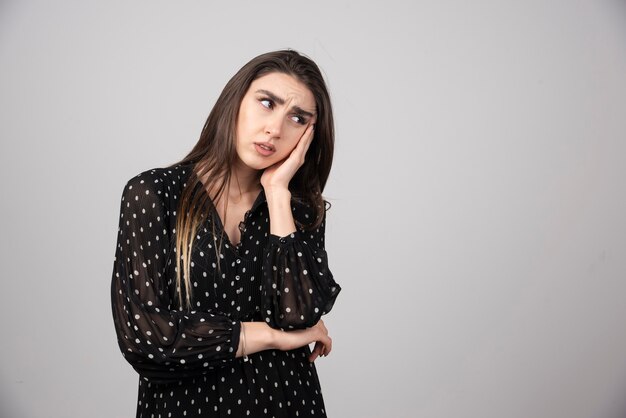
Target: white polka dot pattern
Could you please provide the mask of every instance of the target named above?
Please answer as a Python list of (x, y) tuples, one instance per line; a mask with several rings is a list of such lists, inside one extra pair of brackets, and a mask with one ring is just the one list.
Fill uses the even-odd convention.
[(265, 284), (263, 293), (264, 305), (269, 308), (265, 311), (265, 320), (274, 328), (279, 328), (284, 330), (301, 329), (315, 325), (323, 315), (331, 310), (340, 288), (335, 282), (332, 274), (328, 268), (327, 256), (323, 246), (324, 228), (325, 218), (320, 227), (306, 239), (304, 232), (297, 231), (285, 237), (281, 237), (271, 234), (269, 238), (269, 250), (266, 254), (263, 271)]
[[(308, 346), (289, 351), (269, 350), (250, 355), (250, 363), (234, 357), (239, 341), (241, 321), (266, 321), (270, 326), (287, 330), (311, 326), (330, 311), (340, 290), (329, 269), (324, 244), (324, 223), (314, 231), (298, 230), (285, 238), (269, 234), (269, 218), (264, 193), (260, 193), (242, 224), (240, 244), (232, 245), (225, 236), (223, 247), (215, 254), (220, 240), (212, 234), (210, 219), (199, 230), (191, 257), (192, 311), (181, 309), (176, 296), (175, 238), (176, 210), (179, 197), (193, 168), (192, 164), (147, 170), (129, 180), (122, 193), (118, 235), (111, 289), (113, 316), (120, 348), (125, 358), (140, 375), (137, 411), (137, 417), (238, 416), (269, 417), (326, 416), (321, 390), (315, 366), (306, 359), (311, 352)], [(293, 218), (303, 223), (309, 222), (312, 212), (308, 206), (292, 200)], [(222, 227), (218, 217), (215, 225), (219, 232)], [(219, 263), (222, 274), (216, 272)]]

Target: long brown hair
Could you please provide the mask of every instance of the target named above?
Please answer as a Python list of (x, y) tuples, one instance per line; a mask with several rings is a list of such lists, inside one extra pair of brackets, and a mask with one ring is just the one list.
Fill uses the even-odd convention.
[[(332, 164), (334, 149), (334, 124), (330, 97), (320, 70), (312, 60), (294, 50), (280, 50), (259, 55), (243, 66), (227, 83), (205, 122), (198, 142), (184, 158), (169, 167), (192, 163), (194, 168), (181, 194), (177, 210), (175, 255), (176, 259), (176, 285), (180, 306), (183, 307), (183, 293), (187, 309), (191, 309), (190, 262), (193, 242), (199, 228), (208, 216), (214, 217), (214, 202), (218, 202), (224, 191), (229, 190), (233, 166), (236, 159), (236, 123), (241, 101), (254, 80), (272, 72), (278, 72), (292, 76), (307, 86), (315, 98), (317, 116), (313, 140), (308, 149), (304, 162), (289, 183), (289, 188), (293, 198), (308, 204), (314, 211), (313, 221), (306, 225), (297, 224), (298, 228), (311, 229), (317, 228), (322, 223), (327, 202), (322, 195)], [(214, 246), (217, 255), (222, 246), (224, 234), (222, 229), (219, 242)], [(208, 193), (194, 193), (200, 185)], [(215, 237), (215, 222), (211, 222), (213, 231)], [(209, 174), (207, 184), (201, 182)], [(209, 197), (208, 190), (216, 191)]]

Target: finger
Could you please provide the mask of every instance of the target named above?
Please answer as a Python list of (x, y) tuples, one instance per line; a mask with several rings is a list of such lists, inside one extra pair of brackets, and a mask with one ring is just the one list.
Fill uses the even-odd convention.
[(317, 357), (321, 354), (323, 349), (323, 345), (319, 342), (316, 342), (315, 346), (313, 351), (309, 357), (309, 361), (312, 362), (314, 362)]
[(303, 161), (310, 144), (314, 136), (314, 131), (312, 123), (305, 130), (299, 140), (291, 155)]
[(332, 347), (332, 339), (329, 337), (328, 336), (329, 342), (329, 343), (324, 345), (324, 351), (323, 355), (326, 356), (331, 353)]
[(283, 159), (283, 160), (276, 163), (277, 167), (281, 166), (283, 162), (292, 161), (299, 166), (305, 161), (305, 156), (313, 137), (313, 124), (308, 125), (303, 133), (299, 139), (295, 147), (290, 154)]
[(306, 127), (304, 131), (302, 133), (298, 141), (298, 145), (304, 141), (302, 140), (307, 140), (310, 135), (311, 137), (311, 130), (312, 132), (314, 125), (312, 124), (308, 124), (310, 125), (306, 125)]
[(313, 124), (309, 126), (309, 133), (306, 140), (305, 145), (304, 153), (306, 154), (306, 153), (314, 138), (315, 132), (315, 125)]

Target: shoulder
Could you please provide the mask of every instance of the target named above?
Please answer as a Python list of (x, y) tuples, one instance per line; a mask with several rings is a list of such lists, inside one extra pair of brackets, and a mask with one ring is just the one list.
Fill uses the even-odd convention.
[(161, 190), (161, 191), (181, 188), (185, 185), (190, 173), (192, 169), (192, 165), (179, 165), (169, 167), (163, 167), (153, 168), (140, 172), (129, 179), (126, 183), (126, 189), (153, 190)]
[(148, 169), (141, 172), (128, 179), (124, 187), (123, 196), (124, 200), (135, 199), (133, 200), (157, 199), (166, 204), (172, 199), (176, 200), (180, 194), (192, 170), (192, 165), (179, 165), (168, 167), (160, 167)]
[(136, 185), (142, 184), (159, 183), (169, 185), (174, 185), (180, 182), (182, 184), (187, 180), (192, 169), (192, 164), (183, 165), (179, 165), (168, 167), (164, 167), (152, 168), (141, 172), (128, 179), (127, 184)]

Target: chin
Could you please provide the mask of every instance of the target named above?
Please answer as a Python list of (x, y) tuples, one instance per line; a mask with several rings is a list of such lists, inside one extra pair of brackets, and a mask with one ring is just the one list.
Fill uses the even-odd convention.
[(264, 159), (262, 160), (254, 158), (251, 158), (247, 159), (241, 159), (241, 162), (246, 166), (252, 169), (259, 170), (263, 170), (275, 163), (273, 162), (275, 161), (271, 160)]

